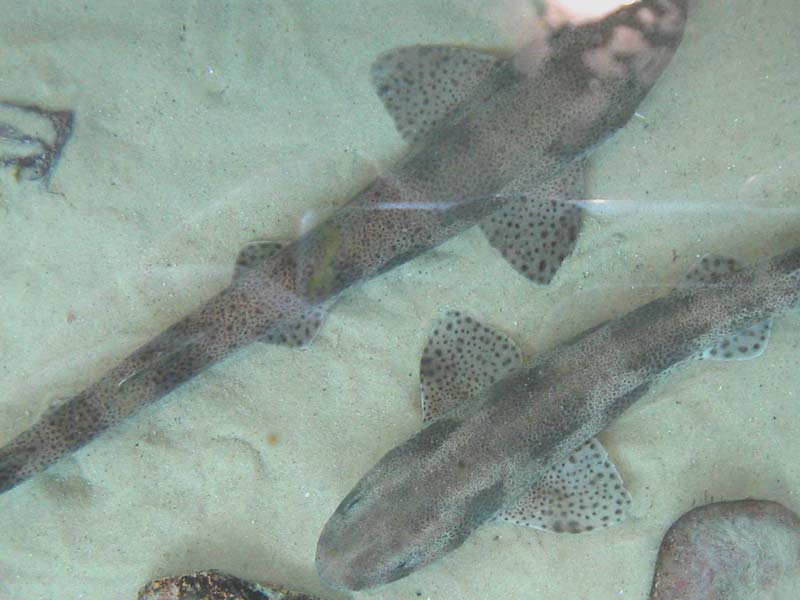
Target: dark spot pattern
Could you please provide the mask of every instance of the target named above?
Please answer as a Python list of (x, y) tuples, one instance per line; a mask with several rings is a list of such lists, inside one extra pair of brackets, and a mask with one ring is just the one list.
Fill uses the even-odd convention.
[(510, 373), (521, 364), (522, 355), (515, 343), (507, 336), (482, 324), (476, 320), (457, 311), (450, 311), (437, 321), (424, 349), (420, 364), (420, 386), (422, 401), (423, 421), (427, 422), (453, 408), (461, 401), (472, 397)]
[[(739, 331), (723, 336), (713, 345), (702, 352), (699, 358), (727, 361), (734, 360), (746, 360), (758, 357), (764, 352), (769, 338), (772, 319), (768, 318), (752, 324)], [(709, 254), (700, 258), (687, 275), (687, 287), (701, 289), (725, 288), (733, 275), (742, 271), (743, 267), (739, 262), (732, 258), (714, 254)]]
[(499, 514), (498, 518), (505, 522), (558, 532), (579, 533), (613, 525), (625, 520), (631, 499), (615, 467), (608, 459), (606, 451), (596, 439), (592, 438), (583, 444), (564, 461), (548, 469), (541, 481), (516, 503)]
[(772, 322), (771, 317), (748, 326), (738, 332), (725, 336), (713, 346), (701, 353), (700, 359), (728, 360), (748, 360), (760, 356), (766, 348), (770, 334)]
[(312, 343), (321, 329), (331, 307), (335, 302), (335, 298), (313, 307), (298, 318), (276, 327), (270, 328), (260, 339), (265, 342), (286, 345), (292, 347), (304, 347)]
[[(348, 524), (348, 536), (338, 536), (340, 524), (332, 517), (318, 546), (318, 568), (343, 589), (363, 589), (411, 572), (462, 543), (470, 513), (465, 502), (474, 492), (499, 483), (522, 498), (498, 515), (500, 519), (562, 532), (586, 532), (624, 520), (631, 501), (605, 450), (594, 440), (580, 444), (603, 429), (657, 380), (714, 340), (797, 304), (800, 281), (800, 249), (721, 278), (715, 286), (682, 287), (629, 313), (577, 335), (498, 380), (478, 399), (436, 421), (410, 440), (391, 451), (360, 481), (361, 491), (370, 498)], [(459, 358), (482, 346), (473, 341), (482, 337), (490, 348), (494, 339), (482, 324), (461, 313), (450, 313), (436, 325), (431, 339), (446, 338), (449, 344), (428, 346), (421, 366), (422, 378), (435, 376), (444, 359), (455, 359), (444, 371), (458, 368)], [(554, 457), (563, 457), (561, 464), (553, 466)]]
[(372, 80), (379, 97), (394, 120), (398, 131), (407, 141), (416, 142), (429, 133), (453, 111), (458, 105), (473, 93), (490, 70), (498, 64), (499, 58), (488, 53), (464, 48), (441, 46), (417, 46), (397, 49), (387, 52), (376, 60), (372, 68)]
[[(586, 52), (613, 39), (617, 26), (641, 28), (635, 9), (618, 11), (603, 21), (567, 30), (549, 40), (552, 47), (541, 69), (525, 70), (525, 49), (510, 59), (497, 59), (489, 54), (427, 47), (395, 51), (377, 62), (372, 78), (404, 137), (415, 141), (406, 156), (328, 219), (298, 240), (279, 250), (264, 242), (243, 251), (231, 286), (124, 360), (85, 391), (66, 402), (64, 410), (47, 415), (0, 450), (12, 480), (0, 481), (0, 489), (6, 489), (96, 437), (99, 433), (166, 394), (222, 358), (258, 338), (297, 346), (312, 339), (325, 313), (318, 309), (346, 288), (428, 250), (472, 226), (515, 197), (537, 197), (538, 189), (584, 156), (628, 120), (672, 54), (658, 44), (674, 49), (683, 25), (683, 13), (665, 23), (669, 29), (658, 37), (644, 31), (648, 44), (623, 63), (625, 75), (595, 73), (582, 62)], [(577, 233), (578, 219), (564, 222), (550, 214), (559, 224), (559, 234), (547, 225), (535, 225), (544, 245), (560, 239), (542, 258), (519, 263), (542, 278), (552, 274), (553, 260), (562, 261)], [(642, 0), (636, 5), (662, 15), (667, 0)], [(636, 67), (646, 65), (646, 81)]]
[[(0, 490), (7, 490), (66, 455), (85, 445), (109, 428), (167, 394), (223, 357), (258, 338), (265, 327), (291, 322), (287, 315), (300, 318), (309, 311), (308, 305), (293, 290), (294, 278), (292, 269), (284, 270), (280, 254), (271, 253), (274, 258), (268, 264), (276, 267), (272, 271), (258, 261), (260, 253), (256, 252), (251, 260), (239, 260), (238, 274), (230, 286), (193, 313), (169, 328), (133, 353), (94, 384), (46, 412), (33, 427), (20, 434), (0, 450)], [(265, 302), (266, 296), (273, 304)]]
[(702, 256), (686, 276), (687, 285), (692, 286), (698, 286), (700, 287), (717, 284), (725, 278), (741, 270), (741, 266), (736, 260), (731, 258), (713, 254)]
[(209, 570), (173, 577), (160, 578), (149, 583), (139, 591), (138, 600), (319, 600), (316, 596), (288, 590), (281, 585), (251, 582), (217, 570)]
[(583, 167), (580, 162), (567, 168), (563, 174), (536, 188), (535, 192), (510, 201), (482, 221), (481, 227), (491, 245), (498, 249), (516, 270), (535, 283), (544, 285), (549, 283), (564, 260), (574, 249), (582, 221), (582, 211), (576, 204), (568, 201), (579, 199), (583, 192)]
[(268, 241), (256, 241), (245, 245), (240, 251), (237, 257), (234, 270), (234, 281), (245, 273), (251, 270), (255, 270), (260, 268), (282, 249), (283, 245), (279, 243)]

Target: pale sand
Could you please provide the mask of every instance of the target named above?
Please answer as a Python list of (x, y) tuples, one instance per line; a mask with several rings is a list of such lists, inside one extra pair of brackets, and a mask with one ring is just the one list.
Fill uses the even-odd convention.
[[(313, 347), (302, 352), (255, 343), (59, 465), (0, 498), (0, 599), (130, 599), (149, 578), (213, 567), (322, 594), (313, 563), (317, 533), (345, 493), (383, 453), (419, 428), (416, 368), (432, 320), (446, 308), (460, 308), (514, 335), (528, 353), (541, 351), (586, 328), (652, 299), (679, 281), (699, 254), (716, 251), (755, 261), (798, 244), (800, 181), (800, 20), (793, 0), (708, 0), (695, 9), (685, 41), (673, 63), (625, 130), (595, 154), (589, 181), (590, 197), (629, 200), (636, 209), (588, 219), (576, 252), (546, 290), (522, 280), (474, 230), (344, 296)], [(223, 9), (201, 2), (103, 2), (56, 9), (50, 1), (0, 2), (0, 97), (77, 109), (77, 127), (47, 193), (33, 184), (20, 188), (5, 178), (0, 190), (0, 443), (26, 428), (57, 398), (79, 391), (140, 344), (226, 286), (238, 247), (253, 239), (294, 237), (303, 213), (337, 206), (402, 152), (403, 144), (369, 86), (368, 69), (373, 57), (394, 46), (426, 42), (506, 46), (510, 40), (481, 0), (447, 0), (231, 3)], [(484, 526), (451, 556), (407, 579), (358, 597), (383, 598), (594, 600), (646, 597), (660, 536), (677, 516), (706, 499), (770, 498), (800, 511), (799, 319), (778, 320), (766, 356), (750, 363), (696, 363), (673, 375), (601, 435), (634, 497), (633, 516), (620, 527), (581, 536), (549, 535), (510, 526)]]

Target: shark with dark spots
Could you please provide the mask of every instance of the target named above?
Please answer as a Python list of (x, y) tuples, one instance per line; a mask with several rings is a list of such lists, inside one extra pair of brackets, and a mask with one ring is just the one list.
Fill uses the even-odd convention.
[(46, 413), (38, 422), (0, 449), (0, 491), (5, 491), (94, 439), (97, 435), (171, 391), (232, 352), (257, 340), (299, 347), (312, 341), (336, 297), (351, 286), (402, 264), (477, 223), (514, 267), (537, 283), (547, 283), (574, 246), (581, 221), (581, 211), (569, 201), (580, 196), (583, 158), (628, 120), (674, 54), (683, 34), (687, 0), (641, 0), (593, 22), (555, 27), (509, 57), (458, 47), (418, 46), (390, 51), (375, 63), (372, 73), (377, 92), (410, 147), (404, 157), (325, 221), (288, 245), (257, 241), (241, 250), (231, 284), (206, 304), (144, 345), (82, 392)]
[(766, 349), (772, 318), (796, 306), (800, 297), (800, 247), (757, 265), (742, 269), (731, 259), (708, 255), (691, 271), (686, 283), (663, 297), (589, 330), (524, 364), (513, 340), (457, 312), (448, 313), (436, 326), (424, 350), (420, 368), (424, 429), (386, 454), (351, 490), (325, 525), (318, 542), (316, 562), (321, 579), (332, 587), (348, 590), (366, 589), (402, 578), (458, 548), (477, 527), (493, 519), (558, 532), (581, 533), (623, 521), (631, 500), (616, 469), (595, 437), (657, 381), (691, 359), (741, 360), (758, 356)]

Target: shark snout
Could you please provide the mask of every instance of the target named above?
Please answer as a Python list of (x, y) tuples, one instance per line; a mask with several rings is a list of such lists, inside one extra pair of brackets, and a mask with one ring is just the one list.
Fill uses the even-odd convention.
[(359, 556), (360, 552), (347, 543), (346, 534), (335, 514), (325, 526), (318, 541), (315, 562), (318, 574), (323, 583), (329, 587), (339, 590), (355, 591), (370, 587), (369, 583), (363, 573), (363, 569), (358, 569)]
[(414, 560), (410, 559), (401, 544), (397, 540), (397, 536), (386, 528), (386, 518), (370, 519), (353, 519), (348, 510), (346, 501), (332, 516), (323, 529), (318, 542), (315, 562), (318, 574), (323, 583), (332, 588), (345, 591), (358, 591), (382, 585), (404, 577), (414, 570)]
[(316, 562), (317, 571), (321, 581), (328, 587), (336, 590), (345, 591), (358, 591), (369, 587), (365, 580), (346, 568), (342, 568), (341, 563), (323, 558), (321, 560), (318, 554)]

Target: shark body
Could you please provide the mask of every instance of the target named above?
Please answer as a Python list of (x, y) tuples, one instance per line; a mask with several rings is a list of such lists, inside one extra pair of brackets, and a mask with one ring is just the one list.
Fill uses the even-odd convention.
[(706, 256), (690, 274), (687, 284), (629, 313), (598, 326), (523, 364), (512, 340), (459, 313), (450, 313), (437, 324), (423, 354), (420, 370), (425, 429), (388, 453), (353, 487), (326, 524), (318, 541), (316, 565), (323, 581), (335, 588), (357, 590), (384, 584), (407, 575), (455, 549), (480, 525), (492, 518), (558, 532), (580, 533), (624, 520), (630, 498), (614, 466), (595, 436), (645, 393), (652, 384), (684, 362), (695, 358), (733, 360), (760, 356), (767, 344), (771, 319), (797, 305), (800, 294), (800, 247), (762, 263), (742, 270), (731, 259)]
[(257, 340), (300, 346), (312, 340), (331, 304), (344, 289), (409, 260), (479, 222), (492, 242), (520, 272), (540, 283), (547, 283), (574, 245), (581, 218), (579, 209), (566, 201), (580, 193), (581, 161), (593, 148), (626, 123), (671, 58), (682, 36), (687, 0), (643, 0), (634, 7), (625, 7), (598, 22), (555, 29), (508, 58), (462, 48), (423, 46), (399, 49), (382, 56), (372, 69), (375, 88), (410, 146), (405, 158), (355, 196), (333, 216), (287, 246), (262, 241), (248, 245), (240, 253), (232, 283), (218, 295), (130, 355), (91, 386), (46, 413), (37, 423), (0, 448), (0, 492), (6, 491), (172, 390), (234, 351)]

